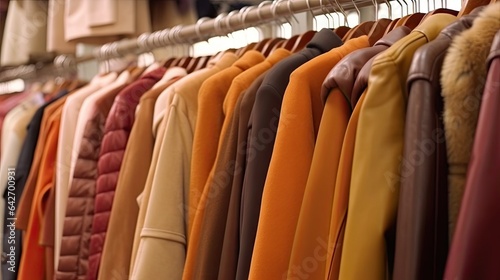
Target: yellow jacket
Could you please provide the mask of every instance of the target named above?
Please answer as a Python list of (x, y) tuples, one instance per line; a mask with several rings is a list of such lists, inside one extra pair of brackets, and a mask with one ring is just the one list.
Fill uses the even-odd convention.
[(437, 14), (430, 17), (413, 31), (376, 58), (371, 69), (366, 96), (360, 113), (355, 145), (347, 221), (339, 278), (348, 280), (387, 279), (392, 269), (391, 258), (393, 254), (394, 236), (385, 239), (392, 234), (390, 229), (394, 228), (398, 202), (400, 181), (404, 180), (405, 168), (402, 158), (407, 97), (406, 86), (407, 76), (414, 52), (421, 46), (435, 38), (444, 27), (457, 19), (449, 14)]

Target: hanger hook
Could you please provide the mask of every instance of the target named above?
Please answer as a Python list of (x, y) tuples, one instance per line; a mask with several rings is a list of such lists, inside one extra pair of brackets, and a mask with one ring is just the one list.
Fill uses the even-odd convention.
[(315, 30), (316, 29), (318, 29), (318, 23), (316, 18), (312, 10), (311, 3), (310, 5), (310, 0), (306, 0), (306, 4), (309, 12), (310, 12), (311, 15), (313, 20)]
[(207, 21), (211, 19), (207, 17), (203, 17), (199, 19), (198, 19), (196, 23), (195, 24), (195, 32), (199, 39), (204, 39), (202, 40), (207, 41), (207, 37), (206, 39), (201, 33), (200, 28), (201, 30), (201, 25), (202, 23)]

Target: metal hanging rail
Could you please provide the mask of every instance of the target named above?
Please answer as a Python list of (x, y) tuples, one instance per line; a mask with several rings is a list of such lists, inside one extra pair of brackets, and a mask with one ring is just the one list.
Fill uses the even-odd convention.
[[(102, 60), (122, 57), (126, 54), (138, 54), (148, 52), (154, 49), (179, 44), (191, 44), (203, 41), (215, 36), (221, 36), (229, 33), (291, 16), (298, 13), (317, 10), (335, 12), (341, 12), (359, 7), (372, 5), (384, 1), (374, 0), (279, 0), (274, 2), (268, 1), (264, 1), (260, 5), (246, 7), (241, 10), (219, 15), (216, 19), (210, 19), (202, 18), (195, 24), (184, 26), (180, 25), (172, 28), (153, 32), (150, 34), (144, 34), (135, 39), (124, 40), (119, 42), (109, 43), (95, 49), (92, 57)], [(76, 58), (76, 63), (90, 59), (89, 57)]]
[[(156, 31), (150, 34), (143, 34), (135, 39), (127, 39), (102, 45), (94, 49), (93, 54), (75, 58), (65, 55), (56, 56), (53, 63), (56, 68), (75, 68), (76, 64), (92, 60), (106, 60), (123, 57), (128, 54), (139, 54), (149, 52), (155, 49), (180, 44), (192, 44), (203, 41), (215, 36), (221, 36), (250, 27), (288, 18), (298, 13), (309, 11), (316, 11), (320, 14), (327, 12), (336, 12), (340, 13), (360, 7), (374, 5), (381, 2), (385, 2), (389, 0), (278, 0), (276, 1), (263, 1), (257, 6), (244, 7), (240, 10), (220, 15), (214, 19), (202, 18), (195, 24), (184, 26), (180, 25), (167, 29)], [(23, 65), (0, 73), (0, 82), (23, 76), (33, 76), (38, 68), (33, 65)]]

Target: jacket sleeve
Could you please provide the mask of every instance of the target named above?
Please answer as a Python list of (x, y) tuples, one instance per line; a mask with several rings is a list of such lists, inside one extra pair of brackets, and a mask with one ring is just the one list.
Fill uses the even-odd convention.
[(63, 232), (58, 270), (55, 277), (56, 280), (76, 279), (86, 275), (88, 268), (89, 245), (94, 211), (94, 201), (97, 171), (97, 164), (101, 143), (102, 133), (104, 126), (104, 118), (98, 117), (88, 122), (86, 126), (74, 172), (72, 184), (70, 188), (69, 195), (64, 223)]
[(149, 202), (147, 206), (145, 221), (140, 236), (140, 242), (131, 279), (182, 279), (186, 250), (186, 232), (187, 222), (186, 209), (188, 193), (192, 143), (194, 126), (187, 116), (183, 111), (183, 103), (177, 95), (172, 103), (159, 156)]

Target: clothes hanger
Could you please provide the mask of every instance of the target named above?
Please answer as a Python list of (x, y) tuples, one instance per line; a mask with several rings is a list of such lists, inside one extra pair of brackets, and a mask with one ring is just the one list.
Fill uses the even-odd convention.
[(445, 8), (439, 8), (437, 9), (436, 9), (427, 13), (422, 19), (421, 22), (422, 23), (429, 17), (436, 14), (440, 14), (444, 13), (454, 15), (452, 16), (456, 16), (458, 15), (458, 11), (453, 10)]
[[(300, 35), (295, 35), (288, 39), (287, 39), (282, 43), (278, 46), (284, 48), (288, 50), (292, 50)], [(277, 46), (276, 48), (278, 48)]]
[[(343, 38), (351, 29), (348, 25), (341, 26), (341, 22), (340, 18), (339, 13), (335, 7), (333, 2), (330, 0), (329, 3), (331, 7), (335, 11), (333, 12), (338, 18), (338, 23), (339, 23), (337, 27), (335, 27), (335, 21), (333, 20), (333, 32), (338, 36), (341, 38)], [(333, 15), (332, 18), (333, 19)]]
[(363, 22), (355, 27), (349, 32), (346, 35), (342, 40), (345, 42), (351, 39), (359, 37), (363, 35), (368, 35), (375, 23), (375, 21), (365, 21), (367, 22)]
[(275, 47), (284, 41), (286, 40), (282, 38), (275, 38), (271, 40), (270, 40), (263, 49), (262, 54), (266, 57), (270, 55), (275, 48)]
[(415, 13), (406, 16), (400, 19), (396, 25), (396, 27), (403, 26), (405, 26), (411, 29), (412, 30), (419, 25), (422, 20), (426, 15), (425, 13)]
[(293, 53), (294, 53), (303, 49), (311, 40), (315, 35), (316, 33), (316, 31), (308, 31), (300, 35), (299, 36), (294, 45), (290, 51)]
[(348, 32), (352, 29), (351, 28), (346, 26), (340, 26), (334, 29), (334, 33), (340, 37), (341, 38), (343, 38), (347, 33)]
[(393, 20), (392, 21), (387, 28), (385, 32), (385, 34), (389, 33), (391, 31), (395, 28), (397, 23), (400, 19), (401, 18), (397, 18)]
[(368, 34), (370, 45), (372, 46), (379, 40), (384, 36), (385, 32), (390, 24), (392, 23), (392, 19), (383, 18), (377, 20)]
[[(343, 41), (345, 42), (353, 38), (355, 38), (359, 37), (363, 35), (368, 35), (375, 24), (375, 21), (366, 21), (359, 24), (355, 27), (353, 28), (351, 32), (350, 32), (344, 36)], [(360, 12), (357, 6), (353, 0), (352, 2), (357, 14), (358, 14), (358, 20), (360, 17)]]
[[(389, 25), (392, 21), (391, 19), (385, 18), (378, 19), (378, 3), (373, 3), (375, 8), (375, 13), (376, 19), (375, 23), (372, 27), (368, 34), (368, 39), (371, 46), (373, 46), (377, 41), (383, 37), (385, 31)], [(353, 1), (354, 6), (355, 4), (354, 0)]]

